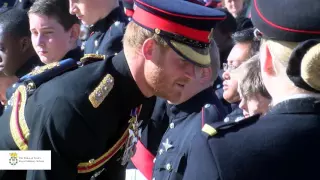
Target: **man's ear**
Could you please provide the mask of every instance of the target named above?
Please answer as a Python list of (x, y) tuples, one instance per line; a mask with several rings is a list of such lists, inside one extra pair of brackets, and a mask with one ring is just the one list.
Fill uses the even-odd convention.
[(80, 34), (80, 24), (79, 24), (75, 23), (77, 24), (73, 24), (71, 28), (69, 29), (70, 35), (70, 43), (73, 45), (80, 37), (79, 38)]
[(261, 65), (261, 71), (268, 75), (269, 76), (274, 76), (276, 73), (274, 69), (275, 65), (274, 67), (274, 62), (272, 56), (270, 52), (270, 50), (267, 44), (265, 46), (261, 48), (261, 52), (259, 53), (261, 53), (260, 57)]
[(22, 37), (19, 42), (20, 46), (20, 51), (23, 52), (27, 52), (31, 45), (31, 41), (30, 37)]
[(142, 54), (146, 60), (152, 60), (153, 50), (155, 43), (155, 41), (153, 39), (149, 38), (146, 40), (145, 40), (142, 46)]
[(211, 81), (212, 77), (212, 72), (211, 68), (202, 68), (201, 71), (200, 81), (203, 85), (204, 84), (208, 82)]

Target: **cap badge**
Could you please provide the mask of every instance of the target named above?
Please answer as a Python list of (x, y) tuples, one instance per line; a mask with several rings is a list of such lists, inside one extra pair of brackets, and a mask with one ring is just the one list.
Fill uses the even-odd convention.
[(159, 35), (161, 31), (160, 29), (156, 28), (154, 31), (155, 33)]

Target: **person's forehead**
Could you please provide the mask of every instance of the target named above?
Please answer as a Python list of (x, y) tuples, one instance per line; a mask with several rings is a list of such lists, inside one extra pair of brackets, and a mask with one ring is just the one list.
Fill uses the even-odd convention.
[(30, 14), (29, 16), (30, 22), (30, 26), (37, 26), (41, 27), (42, 26), (47, 27), (58, 26), (58, 25), (62, 26), (54, 16), (49, 16), (42, 14)]
[(3, 28), (4, 27), (0, 25), (0, 42), (1, 44), (10, 43), (12, 40), (13, 42), (13, 39), (10, 33)]
[(227, 59), (229, 61), (233, 60), (234, 61), (245, 61), (248, 57), (250, 50), (251, 46), (249, 42), (245, 42), (247, 43), (236, 43), (232, 49)]

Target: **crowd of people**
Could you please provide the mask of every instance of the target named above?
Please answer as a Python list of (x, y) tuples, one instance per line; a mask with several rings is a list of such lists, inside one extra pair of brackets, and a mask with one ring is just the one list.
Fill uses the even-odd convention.
[(320, 9), (320, 1), (312, 0), (298, 1), (254, 0), (70, 0), (0, 0), (0, 150), (51, 150), (51, 170), (0, 170), (0, 180), (74, 180), (213, 180), (245, 180), (320, 179), (317, 169), (317, 163), (320, 159), (320, 83), (319, 79), (320, 55), (320, 18), (317, 14)]

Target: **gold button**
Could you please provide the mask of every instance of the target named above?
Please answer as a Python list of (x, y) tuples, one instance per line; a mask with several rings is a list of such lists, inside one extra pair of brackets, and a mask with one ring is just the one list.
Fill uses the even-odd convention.
[(90, 159), (89, 162), (90, 165), (94, 163), (94, 159)]

